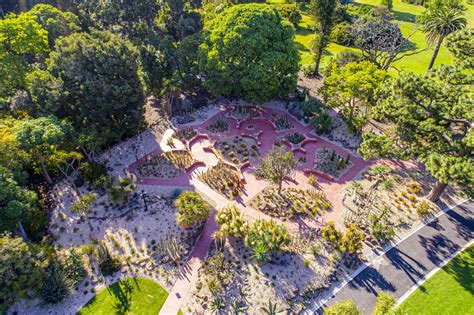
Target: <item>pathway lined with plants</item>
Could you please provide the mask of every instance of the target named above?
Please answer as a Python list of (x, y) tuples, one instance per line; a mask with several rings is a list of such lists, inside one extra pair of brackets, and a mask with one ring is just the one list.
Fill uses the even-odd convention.
[[(432, 222), (426, 225), (380, 257), (376, 259), (366, 268), (353, 279), (324, 305), (329, 306), (344, 300), (354, 300), (365, 314), (371, 314), (375, 304), (375, 299), (379, 291), (387, 291), (398, 299), (423, 277), (458, 250), (474, 239), (474, 201), (468, 201), (463, 204), (459, 205), (443, 214)], [(322, 308), (317, 311), (322, 313)]]
[[(264, 107), (257, 113), (258, 117), (251, 117), (239, 120), (229, 114), (234, 108), (228, 105), (226, 109), (203, 122), (189, 127), (184, 126), (176, 131), (190, 138), (184, 140), (198, 164), (172, 178), (163, 178), (141, 177), (137, 172), (137, 167), (164, 152), (159, 148), (128, 166), (125, 171), (138, 175), (137, 184), (185, 187), (192, 187), (206, 197), (216, 209), (220, 209), (234, 202), (243, 214), (253, 219), (271, 219), (286, 226), (291, 232), (297, 232), (307, 228), (318, 227), (337, 217), (343, 209), (342, 192), (346, 184), (375, 161), (368, 162), (335, 144), (315, 135), (311, 125), (304, 125), (285, 111)], [(285, 181), (283, 188), (296, 188), (305, 190), (315, 187), (308, 183), (308, 175), (304, 170), (313, 169), (316, 150), (327, 149), (328, 154), (336, 155), (344, 159), (350, 154), (350, 164), (338, 177), (318, 176), (317, 188), (325, 192), (326, 196), (332, 207), (317, 219), (306, 217), (288, 221), (273, 217), (250, 206), (252, 199), (270, 185), (259, 179), (247, 168), (243, 168), (244, 186), (242, 193), (232, 201), (203, 182), (199, 177), (202, 172), (216, 165), (219, 160), (208, 148), (217, 142), (243, 135), (253, 135), (258, 145), (259, 155), (250, 159), (250, 166), (261, 156), (272, 149), (276, 140), (281, 140), (280, 144), (293, 151), (296, 158), (306, 157), (297, 167), (297, 171), (292, 180)], [(213, 234), (219, 229), (213, 214), (208, 220), (200, 237), (197, 241), (188, 261), (182, 269), (179, 279), (175, 283), (162, 309), (161, 314), (176, 314), (198, 275), (198, 271), (213, 241)], [(384, 161), (383, 163), (393, 167), (410, 167), (414, 165), (400, 164)], [(286, 128), (279, 130), (281, 126)]]

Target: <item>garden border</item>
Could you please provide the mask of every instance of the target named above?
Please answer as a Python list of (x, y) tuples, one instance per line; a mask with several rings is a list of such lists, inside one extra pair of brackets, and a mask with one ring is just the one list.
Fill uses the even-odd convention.
[(414, 234), (422, 228), (433, 221), (438, 218), (442, 215), (460, 205), (470, 200), (468, 198), (460, 201), (450, 206), (446, 206), (433, 217), (425, 220), (406, 235), (402, 238), (384, 247), (383, 251), (369, 262), (365, 262), (353, 272), (349, 275), (344, 277), (344, 279), (329, 292), (325, 296), (323, 299), (314, 302), (307, 310), (303, 311), (303, 314), (313, 314), (315, 313), (341, 290), (359, 274), (368, 267), (372, 265), (375, 260), (382, 257), (384, 255), (389, 251)]

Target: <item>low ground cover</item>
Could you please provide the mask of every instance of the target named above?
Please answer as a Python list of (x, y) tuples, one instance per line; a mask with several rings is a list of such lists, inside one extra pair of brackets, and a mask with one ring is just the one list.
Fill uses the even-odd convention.
[(174, 151), (169, 151), (157, 156), (148, 159), (143, 163), (138, 163), (137, 168), (138, 175), (145, 177), (168, 178), (173, 178), (180, 174), (183, 170), (190, 167), (194, 162), (194, 160), (190, 152), (186, 150), (172, 150)]
[(428, 280), (402, 303), (400, 307), (402, 314), (471, 314), (474, 309), (474, 245), (472, 245), (457, 256)]
[(210, 187), (226, 196), (227, 198), (232, 199), (237, 196), (241, 194), (241, 184), (239, 176), (237, 170), (227, 163), (220, 161), (216, 165), (211, 167), (207, 171), (202, 172), (198, 175), (199, 179), (206, 183)]
[(329, 209), (331, 205), (323, 192), (315, 189), (304, 190), (295, 188), (283, 188), (279, 195), (276, 187), (268, 187), (252, 199), (250, 205), (256, 209), (275, 217), (284, 217), (288, 218), (297, 215), (306, 215), (312, 217), (322, 214), (324, 211)]
[(315, 162), (314, 169), (321, 172), (325, 173), (335, 178), (338, 178), (345, 173), (345, 172), (352, 164), (350, 161), (350, 154), (344, 157), (338, 154), (335, 150), (331, 150), (327, 148), (317, 149), (315, 155)]
[(239, 164), (247, 161), (251, 158), (256, 158), (259, 154), (259, 150), (257, 144), (255, 140), (250, 138), (239, 136), (232, 137), (217, 141), (215, 144), (216, 149), (223, 155), (226, 160), (235, 164)]
[(119, 314), (158, 314), (168, 295), (165, 289), (155, 282), (149, 279), (143, 278), (132, 278), (116, 282), (102, 290), (87, 303), (84, 307), (79, 310), (78, 315), (92, 314), (96, 315)]

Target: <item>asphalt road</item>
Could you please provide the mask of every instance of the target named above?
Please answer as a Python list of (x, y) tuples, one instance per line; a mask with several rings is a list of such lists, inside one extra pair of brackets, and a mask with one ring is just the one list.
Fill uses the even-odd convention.
[[(365, 314), (371, 314), (375, 305), (375, 299), (378, 292), (384, 290), (390, 292), (397, 300), (425, 275), (434, 269), (444, 260), (471, 241), (474, 237), (474, 201), (469, 201), (445, 213), (431, 223), (423, 227), (386, 253), (380, 260), (368, 267), (358, 275), (324, 305), (329, 306), (346, 299), (354, 300)], [(322, 312), (322, 308), (317, 311)]]

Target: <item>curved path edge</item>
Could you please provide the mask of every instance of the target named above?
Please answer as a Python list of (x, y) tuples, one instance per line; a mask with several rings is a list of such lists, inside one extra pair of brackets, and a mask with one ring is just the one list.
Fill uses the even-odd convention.
[(374, 263), (378, 261), (391, 250), (399, 245), (403, 242), (411, 237), (425, 227), (436, 220), (441, 216), (452, 210), (457, 207), (462, 205), (471, 200), (467, 199), (464, 199), (452, 205), (445, 207), (433, 217), (425, 221), (421, 224), (416, 227), (409, 233), (403, 237), (392, 243), (387, 245), (381, 253), (373, 258), (371, 261), (363, 263), (363, 264), (350, 274), (345, 276), (343, 280), (338, 284), (321, 299), (319, 299), (313, 303), (310, 307), (304, 311), (304, 314), (308, 314), (321, 313), (322, 308), (332, 299), (343, 289), (360, 274), (369, 267), (375, 264)]

